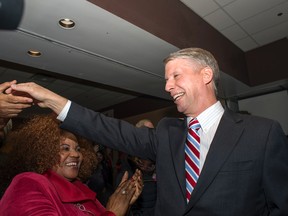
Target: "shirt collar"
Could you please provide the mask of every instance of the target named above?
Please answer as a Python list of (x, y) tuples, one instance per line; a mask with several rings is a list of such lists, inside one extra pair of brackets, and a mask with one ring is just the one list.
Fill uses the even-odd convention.
[[(217, 101), (216, 103), (209, 107), (201, 113), (196, 117), (201, 126), (201, 129), (205, 132), (207, 132), (212, 125), (220, 118), (221, 118), (224, 112), (224, 109), (221, 104), (220, 101)], [(194, 118), (192, 117), (187, 117), (187, 125), (189, 125), (190, 120)]]

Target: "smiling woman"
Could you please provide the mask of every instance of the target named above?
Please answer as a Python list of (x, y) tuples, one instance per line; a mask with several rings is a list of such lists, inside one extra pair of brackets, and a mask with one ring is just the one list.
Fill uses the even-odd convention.
[[(2, 166), (0, 180), (2, 189), (8, 187), (0, 202), (1, 215), (82, 215), (91, 214), (89, 215), (121, 216), (125, 215), (130, 205), (134, 203), (142, 191), (142, 179), (140, 171), (136, 171), (133, 177), (133, 181), (128, 179), (128, 174), (124, 175), (119, 186), (110, 198), (106, 210), (96, 198), (96, 194), (85, 185), (82, 182), (88, 178), (96, 167), (97, 163), (97, 159), (91, 143), (87, 140), (59, 128), (59, 122), (50, 116), (37, 116), (34, 117), (17, 130), (11, 132), (7, 137), (7, 141), (12, 143), (13, 149), (10, 155), (10, 159)], [(122, 195), (125, 190), (125, 196)]]
[(69, 181), (72, 181), (77, 178), (78, 174), (83, 158), (79, 144), (77, 142), (77, 138), (72, 134), (68, 132), (64, 131), (61, 136), (60, 145), (60, 162), (54, 166), (53, 166), (52, 170), (54, 171), (65, 178)]
[[(59, 163), (59, 156), (60, 144), (67, 140), (70, 142), (78, 140), (77, 143), (81, 149), (81, 153), (85, 159), (82, 165), (78, 176), (83, 182), (90, 176), (92, 171), (97, 165), (97, 160), (95, 155), (93, 152), (93, 147), (89, 141), (81, 137), (77, 137), (73, 134), (59, 128), (59, 123), (51, 116), (43, 116), (39, 115), (34, 117), (26, 122), (17, 130), (11, 132), (7, 138), (6, 142), (13, 147), (13, 152), (11, 152), (10, 159), (5, 167), (6, 179), (12, 179), (16, 174), (24, 172), (35, 172), (41, 174), (54, 167)], [(88, 165), (84, 164), (88, 163)]]

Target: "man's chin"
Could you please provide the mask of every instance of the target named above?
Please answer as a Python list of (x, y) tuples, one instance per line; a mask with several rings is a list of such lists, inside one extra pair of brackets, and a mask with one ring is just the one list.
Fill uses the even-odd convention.
[(185, 114), (184, 113), (184, 111), (183, 107), (177, 104), (176, 104), (178, 112), (181, 113)]

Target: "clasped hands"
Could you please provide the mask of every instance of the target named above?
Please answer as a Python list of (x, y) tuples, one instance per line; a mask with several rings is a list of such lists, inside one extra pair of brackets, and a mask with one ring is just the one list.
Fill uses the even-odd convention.
[(143, 180), (141, 171), (137, 169), (131, 179), (128, 179), (128, 173), (127, 171), (125, 172), (119, 185), (115, 191), (110, 197), (106, 206), (107, 210), (112, 212), (117, 216), (124, 216), (131, 205), (133, 205), (140, 195), (143, 189)]

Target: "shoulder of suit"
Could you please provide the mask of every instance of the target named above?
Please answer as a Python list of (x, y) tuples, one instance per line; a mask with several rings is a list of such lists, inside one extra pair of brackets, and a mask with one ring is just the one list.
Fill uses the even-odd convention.
[(253, 122), (259, 124), (257, 123), (266, 124), (271, 124), (277, 122), (274, 120), (259, 116), (252, 114), (254, 115), (243, 113), (234, 112), (230, 110), (225, 110), (224, 116), (225, 114), (225, 113), (233, 117), (236, 122), (242, 121), (247, 122)]
[(176, 126), (183, 125), (184, 122), (185, 124), (185, 118), (169, 117), (165, 117), (159, 121), (157, 125), (158, 126), (165, 126), (163, 125), (170, 126)]

